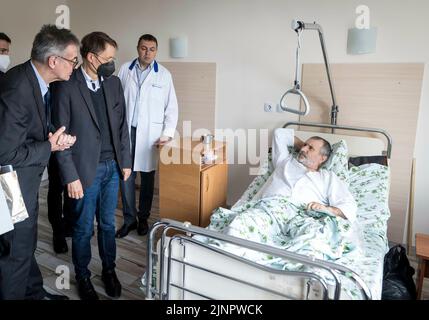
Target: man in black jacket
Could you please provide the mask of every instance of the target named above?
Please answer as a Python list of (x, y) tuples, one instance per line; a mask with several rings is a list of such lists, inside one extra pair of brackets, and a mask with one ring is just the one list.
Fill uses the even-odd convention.
[(47, 165), (52, 152), (65, 150), (73, 145), (75, 138), (63, 133), (65, 129), (61, 124), (59, 129), (55, 132), (50, 122), (50, 114), (49, 83), (60, 80), (68, 80), (76, 64), (79, 44), (78, 39), (68, 30), (58, 28), (52, 25), (45, 25), (35, 37), (31, 54), (31, 60), (13, 68), (4, 76), (0, 90), (0, 165), (12, 165), (16, 171), (27, 211), (29, 215), (27, 219), (14, 225), (14, 230), (4, 235), (3, 239), (9, 244), (10, 254), (0, 259), (0, 299), (31, 299), (60, 298), (47, 294), (43, 287), (43, 280), (34, 255), (37, 243), (38, 192), (43, 172)]
[(58, 83), (53, 91), (54, 105), (54, 121), (57, 126), (63, 125), (67, 127), (69, 133), (77, 137), (77, 142), (71, 149), (56, 155), (63, 184), (67, 187), (68, 195), (71, 199), (71, 206), (76, 219), (73, 230), (72, 241), (72, 254), (79, 294), (83, 300), (99, 299), (90, 280), (91, 273), (88, 268), (91, 258), (91, 240), (95, 217), (97, 221), (98, 245), (103, 268), (102, 277), (108, 296), (119, 297), (121, 293), (121, 285), (115, 273), (116, 246), (115, 239), (115, 216), (120, 178), (127, 180), (131, 172), (130, 142), (125, 112), (125, 102), (122, 87), (119, 79), (112, 75), (115, 69), (114, 60), (118, 44), (103, 32), (93, 32), (82, 39), (81, 51), (83, 66), (74, 72), (69, 82)]

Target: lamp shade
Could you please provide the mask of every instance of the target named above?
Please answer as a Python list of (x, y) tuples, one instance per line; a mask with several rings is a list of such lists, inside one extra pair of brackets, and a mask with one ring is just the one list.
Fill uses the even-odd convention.
[(175, 38), (170, 38), (170, 56), (173, 58), (183, 58), (187, 57), (188, 53), (188, 42), (187, 37), (177, 37)]
[(347, 52), (349, 54), (360, 54), (375, 53), (376, 49), (377, 28), (362, 29), (354, 28), (348, 29)]

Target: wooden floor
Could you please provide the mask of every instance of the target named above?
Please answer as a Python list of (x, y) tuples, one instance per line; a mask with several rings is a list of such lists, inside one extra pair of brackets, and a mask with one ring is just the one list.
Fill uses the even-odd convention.
[[(79, 299), (77, 292), (71, 255), (71, 238), (67, 239), (70, 251), (66, 254), (55, 255), (52, 246), (52, 230), (47, 217), (47, 206), (46, 202), (47, 186), (42, 186), (40, 190), (40, 196), (39, 201), (40, 205), (38, 229), (39, 238), (36, 253), (36, 257), (43, 275), (45, 288), (52, 293), (60, 293), (66, 295), (71, 299)], [(145, 271), (146, 259), (146, 245), (147, 237), (138, 236), (136, 231), (132, 231), (128, 236), (123, 239), (117, 239), (117, 275), (123, 286), (122, 295), (118, 300), (140, 300), (146, 298), (141, 288), (141, 277)], [(96, 234), (92, 239), (92, 260), (89, 267), (92, 273), (92, 281), (96, 291), (99, 295), (100, 299), (112, 299), (105, 294), (103, 283), (101, 280), (101, 261), (98, 254)], [(70, 289), (66, 290), (59, 290), (56, 286), (57, 277), (56, 270), (58, 266), (67, 266), (70, 271)], [(153, 204), (153, 208), (149, 223), (150, 227), (155, 222), (159, 220), (159, 204), (158, 197), (155, 193)], [(429, 279), (426, 277), (422, 299), (429, 300)], [(118, 229), (122, 224), (123, 220), (121, 210), (117, 208), (116, 215), (116, 224)], [(412, 254), (409, 258), (411, 264), (417, 271), (417, 263), (416, 256)]]
[[(42, 186), (40, 190), (39, 203), (40, 204), (38, 226), (38, 247), (36, 251), (36, 257), (42, 273), (46, 290), (52, 293), (58, 293), (66, 295), (71, 299), (79, 299), (76, 287), (75, 274), (71, 254), (71, 238), (67, 238), (69, 249), (68, 254), (57, 254), (53, 251), (52, 244), (52, 230), (47, 215), (47, 204), (46, 200), (47, 190), (47, 186)], [(147, 236), (139, 236), (134, 229), (128, 236), (122, 239), (117, 239), (117, 250), (116, 271), (119, 279), (122, 285), (122, 295), (118, 300), (141, 300), (146, 298), (141, 288), (141, 278), (145, 271), (146, 260), (146, 246)], [(92, 276), (91, 280), (101, 300), (112, 299), (106, 295), (101, 278), (102, 264), (98, 253), (97, 238), (96, 235), (91, 239), (92, 255), (92, 260), (89, 266)], [(59, 290), (56, 285), (57, 277), (56, 270), (58, 266), (67, 266), (70, 271), (70, 289)], [(158, 196), (154, 195), (153, 210), (149, 222), (150, 226), (159, 219)], [(121, 210), (116, 209), (116, 225), (118, 229), (122, 225), (123, 219)]]

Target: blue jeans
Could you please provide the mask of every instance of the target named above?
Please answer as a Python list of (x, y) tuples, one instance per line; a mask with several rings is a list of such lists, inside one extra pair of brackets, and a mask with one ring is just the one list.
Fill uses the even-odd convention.
[(119, 168), (117, 164), (113, 159), (108, 161), (100, 162), (97, 168), (95, 179), (91, 186), (84, 191), (84, 198), (77, 200), (72, 200), (73, 211), (76, 215), (76, 222), (73, 229), (72, 246), (72, 255), (77, 281), (92, 276), (88, 268), (91, 258), (91, 246), (90, 242), (92, 237), (94, 224), (94, 215), (97, 221), (97, 231), (99, 255), (102, 261), (103, 271), (113, 270), (115, 267), (116, 252), (115, 231), (115, 210), (117, 206), (117, 202), (119, 183)]

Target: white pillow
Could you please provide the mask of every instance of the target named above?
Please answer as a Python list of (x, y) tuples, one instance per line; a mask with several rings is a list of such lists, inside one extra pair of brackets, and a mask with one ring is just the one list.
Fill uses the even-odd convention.
[(339, 178), (341, 180), (348, 183), (349, 179), (348, 162), (348, 148), (345, 140), (340, 140), (340, 141), (332, 145), (332, 152), (330, 157), (327, 161), (321, 168), (330, 171), (334, 172)]

